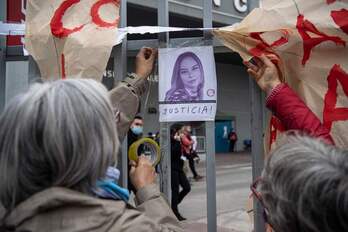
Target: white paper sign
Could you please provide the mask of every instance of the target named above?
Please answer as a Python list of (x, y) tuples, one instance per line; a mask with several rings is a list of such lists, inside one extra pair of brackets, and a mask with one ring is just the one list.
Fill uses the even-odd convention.
[(160, 122), (191, 121), (214, 121), (216, 113), (217, 86), (216, 77), (216, 73), (214, 55), (212, 47), (203, 47), (169, 48), (159, 50), (159, 100)]

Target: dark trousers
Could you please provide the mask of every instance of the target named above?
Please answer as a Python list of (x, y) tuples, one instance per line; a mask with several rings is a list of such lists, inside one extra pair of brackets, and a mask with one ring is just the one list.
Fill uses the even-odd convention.
[(193, 174), (193, 175), (195, 179), (198, 175), (195, 169), (195, 164), (194, 159), (195, 157), (191, 155), (191, 156), (188, 157), (189, 162), (189, 166), (191, 170), (191, 171)]
[[(184, 172), (185, 171), (180, 171), (172, 170), (171, 177), (172, 200), (172, 208), (175, 215), (179, 214), (178, 208), (178, 204), (180, 204), (186, 195), (191, 191), (191, 187), (187, 178)], [(181, 192), (180, 190), (180, 185), (182, 188)]]
[(236, 141), (232, 141), (230, 140), (229, 148), (229, 152), (234, 152), (235, 145)]

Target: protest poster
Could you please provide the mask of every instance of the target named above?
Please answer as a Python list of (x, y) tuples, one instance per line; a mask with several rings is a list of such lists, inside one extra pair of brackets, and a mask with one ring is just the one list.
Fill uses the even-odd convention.
[(26, 23), (25, 46), (29, 53), (33, 56), (39, 67), (42, 79), (51, 80), (69, 78), (92, 78), (100, 81), (105, 70), (112, 48), (116, 43), (117, 28), (119, 21), (119, 8), (120, 4), (119, 0), (28, 0), (27, 6)]
[[(226, 46), (239, 53), (244, 60), (263, 54), (275, 54), (282, 60), (279, 65), (284, 81), (289, 84), (329, 130), (337, 146), (348, 149), (348, 43), (348, 0), (319, 0), (315, 1), (301, 0), (262, 0), (261, 4), (262, 8), (254, 9), (240, 24), (215, 30), (214, 33)], [(266, 146), (267, 151), (277, 138), (277, 134), (283, 129), (279, 120), (272, 115), (267, 132)]]
[(172, 48), (159, 49), (159, 100), (160, 122), (189, 121), (214, 121), (216, 113), (217, 86), (216, 79), (216, 72), (213, 48), (209, 46), (204, 46), (200, 47)]

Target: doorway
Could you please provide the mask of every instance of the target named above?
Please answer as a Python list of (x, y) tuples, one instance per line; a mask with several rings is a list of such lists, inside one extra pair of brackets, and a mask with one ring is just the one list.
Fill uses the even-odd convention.
[(231, 120), (221, 120), (215, 122), (215, 147), (216, 153), (228, 153), (229, 151), (229, 143), (228, 136), (229, 132), (233, 129), (235, 129), (235, 121)]

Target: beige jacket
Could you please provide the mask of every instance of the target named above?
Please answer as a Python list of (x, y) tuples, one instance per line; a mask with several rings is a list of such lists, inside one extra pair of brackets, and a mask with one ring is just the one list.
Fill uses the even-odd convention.
[[(6, 228), (5, 231), (30, 232), (87, 232), (91, 231), (100, 232), (132, 232), (179, 231), (183, 231), (180, 226), (171, 209), (155, 185), (151, 185), (139, 190), (136, 195), (137, 205), (136, 209), (123, 201), (107, 200), (103, 200), (64, 188), (51, 188), (36, 194), (27, 200), (18, 205), (6, 218), (4, 222)], [(15, 227), (15, 231), (10, 229)]]
[[(150, 185), (138, 191), (136, 195), (136, 208), (122, 201), (108, 200), (100, 199), (68, 189), (56, 187), (47, 189), (32, 196), (28, 199), (17, 206), (13, 211), (6, 214), (5, 210), (0, 206), (0, 231), (35, 232), (86, 232), (90, 231), (103, 232), (109, 231), (111, 232), (172, 231), (183, 231), (166, 200), (155, 185)], [(130, 76), (110, 92), (111, 99), (115, 112), (118, 112), (117, 121), (117, 127), (120, 139), (123, 140), (129, 128), (130, 123), (137, 112), (139, 105), (139, 96), (146, 91), (147, 83), (145, 80)]]

